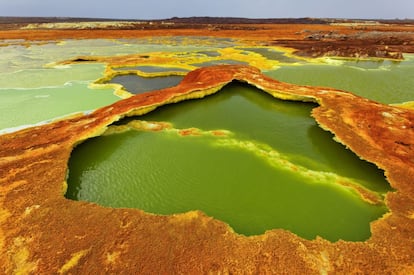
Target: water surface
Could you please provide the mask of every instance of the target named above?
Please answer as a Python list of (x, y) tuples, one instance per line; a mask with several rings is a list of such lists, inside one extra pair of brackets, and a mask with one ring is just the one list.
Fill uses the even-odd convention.
[(133, 74), (123, 75), (116, 76), (107, 83), (114, 83), (122, 85), (128, 92), (135, 94), (139, 94), (145, 92), (162, 89), (175, 86), (179, 84), (184, 77), (175, 75), (159, 77), (142, 77), (138, 75)]
[[(381, 172), (373, 166), (363, 161), (332, 140), (332, 136), (319, 129), (308, 113), (316, 105), (275, 100), (257, 89), (236, 83), (225, 88), (217, 94), (200, 100), (194, 100), (166, 106), (144, 116), (121, 121), (116, 128), (134, 119), (171, 122), (174, 129), (198, 128), (202, 135), (182, 136), (172, 130), (153, 132), (134, 130), (92, 139), (76, 148), (70, 160), (67, 198), (90, 201), (106, 206), (139, 208), (151, 213), (164, 214), (182, 213), (188, 211), (198, 209), (229, 224), (236, 232), (247, 235), (261, 234), (270, 229), (279, 228), (287, 229), (305, 238), (312, 239), (318, 235), (333, 241), (340, 239), (353, 240), (365, 240), (370, 236), (369, 222), (378, 218), (386, 211), (384, 206), (370, 205), (349, 189), (335, 183), (335, 177), (348, 178), (360, 185), (382, 194), (390, 189)], [(217, 136), (202, 133), (221, 129), (230, 130), (228, 136)]]
[(322, 86), (335, 88), (352, 92), (356, 94), (385, 104), (400, 103), (414, 100), (414, 59), (411, 55), (407, 55), (407, 60), (398, 62), (389, 60), (379, 61), (351, 61), (353, 60), (346, 61), (340, 60), (334, 64), (306, 64), (298, 66), (283, 66), (276, 70), (266, 72), (266, 74), (281, 81), (303, 85)]

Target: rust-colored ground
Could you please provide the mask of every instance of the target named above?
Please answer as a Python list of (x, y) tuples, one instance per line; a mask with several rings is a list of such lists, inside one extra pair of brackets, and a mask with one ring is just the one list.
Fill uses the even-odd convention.
[[(245, 66), (216, 66), (190, 72), (179, 86), (158, 91), (134, 96), (98, 110), (89, 115), (76, 117), (0, 136), (0, 273), (8, 274), (19, 273), (62, 273), (87, 274), (118, 273), (122, 274), (169, 273), (197, 274), (208, 273), (235, 273), (338, 274), (360, 273), (382, 274), (387, 273), (414, 274), (414, 144), (414, 111), (380, 104), (345, 92), (332, 89), (307, 87), (278, 82), (263, 75), (256, 68)], [(314, 102), (321, 105), (313, 110), (313, 115), (321, 127), (334, 133), (337, 139), (365, 160), (372, 162), (385, 171), (388, 180), (395, 191), (387, 194), (385, 202), (390, 211), (381, 219), (371, 223), (372, 237), (364, 242), (352, 242), (340, 241), (333, 243), (323, 239), (305, 240), (285, 230), (276, 229), (259, 236), (246, 237), (235, 233), (224, 223), (196, 211), (171, 216), (153, 215), (134, 209), (112, 209), (85, 202), (71, 201), (64, 198), (67, 163), (74, 146), (84, 140), (101, 134), (106, 127), (123, 116), (144, 114), (160, 105), (203, 96), (215, 92), (234, 79), (254, 85), (278, 98)], [(299, 54), (309, 56), (333, 55), (346, 56), (370, 56), (400, 58), (402, 53), (414, 52), (413, 25), (346, 25), (334, 26), (327, 24), (202, 24), (192, 28), (183, 26), (155, 27), (139, 29), (50, 30), (46, 29), (22, 30), (15, 27), (0, 28), (0, 39), (25, 39), (17, 43), (27, 44), (41, 40), (96, 38), (125, 38), (184, 35), (225, 37), (241, 39), (247, 43), (258, 43), (270, 45), (283, 45), (297, 49)]]
[[(65, 272), (81, 274), (90, 273), (183, 273), (187, 274), (218, 273), (285, 273), (289, 274), (336, 273), (393, 273), (408, 274), (414, 271), (414, 170), (414, 111), (380, 104), (343, 91), (324, 88), (299, 86), (276, 81), (263, 75), (254, 67), (230, 65), (199, 69), (188, 74), (179, 86), (134, 96), (100, 109), (89, 115), (77, 117), (0, 136), (0, 187), (1, 194), (0, 223), (0, 269), (2, 273), (31, 272), (35, 274)], [(224, 85), (234, 80), (246, 82), (282, 99), (316, 102), (321, 106), (315, 108), (312, 114), (321, 127), (334, 133), (337, 139), (364, 159), (377, 164), (385, 173), (395, 191), (386, 195), (386, 204), (390, 211), (381, 219), (371, 223), (372, 238), (364, 242), (352, 242), (340, 241), (332, 243), (323, 239), (305, 240), (285, 230), (276, 229), (259, 236), (246, 237), (235, 233), (225, 224), (196, 211), (169, 216), (153, 215), (134, 209), (112, 209), (85, 202), (66, 200), (64, 195), (68, 159), (74, 146), (83, 140), (101, 134), (108, 125), (126, 115), (143, 114), (162, 104), (200, 97), (218, 91)]]

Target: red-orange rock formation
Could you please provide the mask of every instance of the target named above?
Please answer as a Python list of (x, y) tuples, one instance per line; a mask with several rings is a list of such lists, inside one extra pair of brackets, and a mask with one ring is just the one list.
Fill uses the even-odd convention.
[[(6, 274), (22, 272), (42, 274), (59, 272), (86, 273), (182, 273), (198, 274), (211, 272), (218, 273), (293, 273), (298, 274), (325, 273), (395, 273), (408, 274), (414, 271), (414, 153), (414, 111), (380, 104), (343, 91), (326, 88), (301, 86), (279, 82), (263, 75), (256, 68), (245, 66), (216, 66), (196, 70), (188, 74), (178, 86), (142, 94), (117, 102), (87, 115), (82, 115), (0, 136), (0, 272)], [(67, 163), (74, 146), (84, 140), (102, 133), (108, 125), (124, 116), (144, 114), (163, 104), (172, 103), (191, 98), (199, 98), (218, 91), (221, 87), (234, 80), (246, 82), (282, 99), (316, 102), (320, 105), (311, 112), (321, 127), (335, 134), (336, 139), (366, 160), (374, 163), (383, 170), (395, 191), (386, 195), (386, 204), (391, 212), (371, 224), (372, 237), (364, 242), (340, 241), (333, 243), (323, 239), (305, 240), (285, 230), (277, 229), (269, 231), (262, 235), (247, 237), (234, 233), (227, 225), (198, 211), (166, 216), (149, 214), (136, 209), (112, 209), (85, 202), (71, 201), (64, 198)]]

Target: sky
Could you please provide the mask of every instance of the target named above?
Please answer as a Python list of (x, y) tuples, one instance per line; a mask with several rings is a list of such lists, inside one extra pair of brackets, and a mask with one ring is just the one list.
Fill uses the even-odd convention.
[(299, 18), (303, 17), (326, 18), (398, 19), (414, 19), (414, 0), (0, 0), (0, 16), (26, 16), (35, 17), (39, 16), (62, 17), (82, 17), (128, 19), (164, 19), (174, 17), (209, 16), (228, 17), (263, 18)]

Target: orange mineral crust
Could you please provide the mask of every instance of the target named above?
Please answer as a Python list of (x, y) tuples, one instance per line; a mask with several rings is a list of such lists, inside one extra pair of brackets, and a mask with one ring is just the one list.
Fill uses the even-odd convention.
[[(224, 65), (198, 69), (189, 73), (178, 86), (137, 95), (97, 110), (91, 114), (78, 116), (0, 136), (0, 272), (5, 274), (20, 273), (72, 273), (77, 274), (94, 273), (141, 274), (158, 273), (169, 274), (238, 273), (337, 274), (364, 273), (379, 274), (390, 273), (409, 274), (414, 272), (414, 155), (412, 142), (414, 138), (414, 111), (377, 103), (343, 91), (328, 88), (301, 86), (279, 82), (264, 75), (254, 67), (235, 65)], [(311, 113), (321, 127), (332, 132), (336, 139), (367, 161), (374, 163), (383, 170), (394, 191), (387, 194), (385, 201), (390, 213), (371, 224), (372, 237), (364, 242), (340, 241), (333, 243), (321, 238), (310, 240), (303, 239), (288, 231), (280, 229), (271, 230), (262, 235), (246, 237), (235, 233), (229, 226), (198, 211), (166, 216), (150, 214), (137, 209), (113, 209), (86, 202), (64, 199), (68, 162), (72, 149), (83, 140), (100, 135), (112, 123), (125, 116), (142, 115), (162, 105), (202, 97), (216, 92), (232, 81), (246, 82), (280, 99), (313, 102), (320, 104)]]

